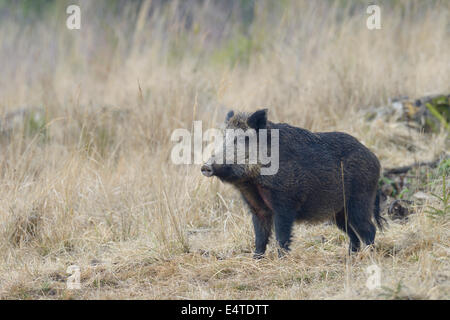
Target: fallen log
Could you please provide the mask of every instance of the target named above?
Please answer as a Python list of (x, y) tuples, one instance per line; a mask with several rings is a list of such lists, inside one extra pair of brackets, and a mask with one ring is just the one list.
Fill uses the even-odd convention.
[(405, 166), (392, 168), (387, 168), (383, 170), (383, 174), (385, 175), (396, 174), (402, 174), (406, 173), (412, 169), (415, 168), (421, 167), (425, 167), (436, 168), (441, 162), (442, 161), (450, 158), (448, 155), (445, 154), (432, 161), (426, 162), (416, 162), (413, 164)]

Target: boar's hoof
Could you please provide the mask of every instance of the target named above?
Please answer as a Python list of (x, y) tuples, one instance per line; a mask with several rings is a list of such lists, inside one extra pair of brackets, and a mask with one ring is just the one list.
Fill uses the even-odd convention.
[(278, 256), (280, 259), (285, 258), (289, 251), (288, 249), (282, 248), (278, 248)]
[(254, 259), (259, 260), (263, 258), (264, 258), (264, 254), (262, 253), (254, 253), (253, 258)]

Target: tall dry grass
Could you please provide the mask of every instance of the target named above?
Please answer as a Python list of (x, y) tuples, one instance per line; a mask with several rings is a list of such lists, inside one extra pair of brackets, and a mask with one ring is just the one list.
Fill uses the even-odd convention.
[[(187, 6), (175, 1), (161, 7), (144, 0), (143, 5), (127, 4), (119, 14), (110, 13), (100, 1), (81, 1), (82, 29), (74, 32), (65, 28), (65, 2), (59, 2), (48, 16), (27, 21), (11, 14), (3, 17), (0, 23), (0, 113), (6, 116), (17, 110), (25, 110), (18, 123), (0, 135), (0, 298), (12, 298), (251, 298), (300, 299), (321, 298), (447, 298), (450, 278), (448, 217), (432, 220), (425, 212), (427, 205), (442, 205), (432, 197), (420, 206), (407, 224), (392, 223), (388, 230), (377, 235), (375, 251), (347, 257), (347, 238), (332, 225), (296, 226), (292, 255), (279, 261), (272, 243), (266, 260), (252, 261), (253, 237), (251, 219), (235, 191), (220, 182), (203, 178), (197, 166), (175, 166), (170, 162), (171, 134), (175, 128), (191, 128), (192, 120), (203, 120), (204, 128), (219, 125), (227, 109), (250, 110), (268, 106), (270, 120), (290, 123), (316, 131), (344, 131), (355, 135), (378, 155), (383, 166), (404, 165), (416, 160), (430, 160), (449, 147), (448, 133), (425, 135), (407, 129), (401, 123), (363, 120), (366, 107), (385, 104), (389, 97), (410, 96), (450, 92), (450, 71), (449, 2), (408, 1), (382, 2), (382, 30), (371, 31), (366, 28), (366, 2), (288, 1), (279, 6), (270, 1), (256, 1), (252, 23), (247, 26), (223, 15), (215, 2)], [(382, 268), (382, 290), (367, 290), (365, 268), (375, 263)], [(82, 290), (66, 290), (66, 268), (73, 263), (81, 267)], [(439, 176), (430, 175), (426, 192), (440, 192)]]

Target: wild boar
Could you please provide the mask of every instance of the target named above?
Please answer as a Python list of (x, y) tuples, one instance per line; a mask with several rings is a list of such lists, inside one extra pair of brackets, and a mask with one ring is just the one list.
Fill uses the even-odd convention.
[[(350, 239), (349, 252), (358, 251), (362, 242), (367, 245), (373, 244), (376, 232), (375, 222), (381, 230), (384, 220), (380, 215), (378, 184), (380, 173), (380, 164), (376, 156), (355, 138), (348, 134), (339, 132), (321, 132), (315, 133), (283, 123), (274, 123), (267, 120), (267, 109), (250, 113), (228, 113), (225, 123), (227, 131), (239, 132), (232, 139), (226, 138), (222, 146), (201, 168), (201, 172), (208, 177), (215, 176), (225, 183), (230, 183), (240, 191), (252, 214), (255, 236), (255, 259), (263, 256), (274, 226), (276, 238), (280, 248), (278, 253), (282, 256), (290, 247), (293, 222), (319, 222), (331, 220), (343, 231), (347, 233)], [(251, 139), (260, 149), (265, 136), (268, 154), (277, 154), (277, 172), (270, 174), (261, 174), (262, 170), (268, 166), (257, 160), (255, 164), (249, 162)], [(228, 162), (229, 149), (236, 153), (243, 142), (245, 149), (243, 155), (244, 161), (239, 162), (237, 157)], [(278, 144), (272, 143), (276, 137)]]

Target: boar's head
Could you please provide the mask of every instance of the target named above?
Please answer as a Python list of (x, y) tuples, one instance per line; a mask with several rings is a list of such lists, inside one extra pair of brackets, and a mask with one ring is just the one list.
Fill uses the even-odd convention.
[(215, 176), (224, 182), (237, 183), (246, 181), (256, 177), (260, 174), (261, 165), (258, 158), (258, 154), (260, 139), (259, 130), (267, 128), (267, 108), (253, 113), (235, 113), (231, 110), (226, 116), (223, 144), (218, 147), (210, 158), (201, 168), (201, 172), (208, 177)]

